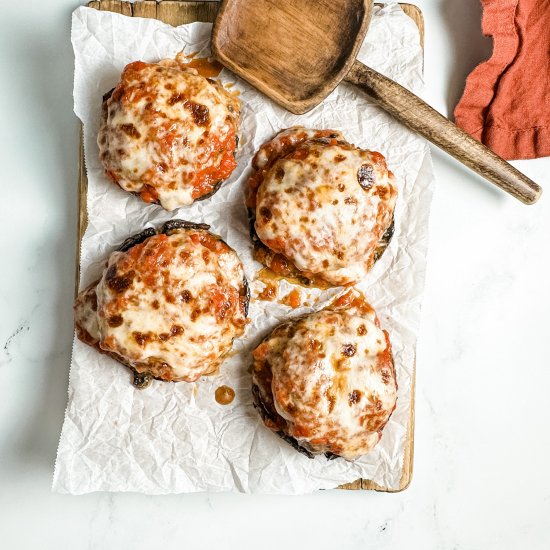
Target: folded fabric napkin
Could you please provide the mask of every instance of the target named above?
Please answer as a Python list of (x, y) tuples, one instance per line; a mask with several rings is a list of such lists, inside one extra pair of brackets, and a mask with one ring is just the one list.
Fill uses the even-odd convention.
[(455, 110), (455, 120), (458, 125), (505, 159), (528, 159), (550, 155), (550, 0), (481, 0), (484, 8), (482, 27), (484, 35), (493, 37), (493, 54), (489, 60), (479, 65), (468, 77), (464, 93)]

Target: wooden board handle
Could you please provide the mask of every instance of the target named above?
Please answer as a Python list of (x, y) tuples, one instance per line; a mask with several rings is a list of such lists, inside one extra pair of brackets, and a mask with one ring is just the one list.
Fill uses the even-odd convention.
[(526, 204), (534, 204), (539, 198), (543, 190), (535, 183), (470, 135), (459, 128), (407, 89), (356, 60), (347, 76), (346, 80), (356, 85), (377, 101), (379, 105), (412, 130), (421, 135), (486, 179)]

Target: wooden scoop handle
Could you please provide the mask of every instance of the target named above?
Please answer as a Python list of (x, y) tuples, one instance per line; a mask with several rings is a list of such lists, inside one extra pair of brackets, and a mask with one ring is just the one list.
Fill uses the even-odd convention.
[(356, 60), (345, 79), (356, 85), (378, 102), (381, 107), (415, 132), (421, 135), (471, 169), (524, 203), (529, 204), (536, 203), (543, 190), (535, 183), (481, 143), (459, 128), (415, 95), (400, 85)]

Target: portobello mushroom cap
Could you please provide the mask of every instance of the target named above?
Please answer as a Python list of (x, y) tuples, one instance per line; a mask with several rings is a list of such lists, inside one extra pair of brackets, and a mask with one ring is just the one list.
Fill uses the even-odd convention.
[(267, 427), (308, 457), (323, 453), (331, 460), (339, 456), (352, 461), (370, 451), (380, 440), (383, 429), (396, 406), (397, 384), (390, 340), (387, 332), (380, 328), (376, 313), (358, 291), (349, 291), (331, 306), (279, 326), (253, 351), (252, 390), (254, 404)]
[(133, 62), (126, 66), (116, 87), (103, 96), (102, 116), (98, 139), (101, 161), (109, 178), (123, 189), (142, 198), (145, 202), (160, 204), (164, 209), (171, 210), (207, 198), (215, 193), (236, 167), (235, 153), (238, 141), (237, 135), (240, 112), (240, 103), (236, 96), (224, 88), (219, 81), (202, 76), (194, 69), (188, 67), (184, 55), (178, 54), (175, 59), (166, 59), (155, 63)]
[(153, 378), (168, 381), (195, 381), (201, 376), (216, 373), (224, 358), (231, 349), (233, 340), (243, 334), (246, 322), (250, 297), (249, 289), (242, 265), (236, 253), (219, 237), (209, 232), (209, 226), (180, 220), (171, 220), (163, 225), (159, 231), (149, 228), (126, 240), (110, 257), (100, 279), (79, 293), (75, 301), (75, 319), (78, 338), (133, 370), (135, 387), (146, 387)]
[(305, 285), (351, 285), (363, 279), (388, 246), (394, 231), (394, 211), (397, 195), (394, 175), (388, 170), (384, 157), (379, 153), (361, 149), (348, 143), (340, 132), (332, 130), (313, 130), (300, 127), (293, 127), (281, 132), (262, 146), (254, 157), (252, 174), (249, 179), (247, 201), (255, 258), (280, 276), (295, 279)]

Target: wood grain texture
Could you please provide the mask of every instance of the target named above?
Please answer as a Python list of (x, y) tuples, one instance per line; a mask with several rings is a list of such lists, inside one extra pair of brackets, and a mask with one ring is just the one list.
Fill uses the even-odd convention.
[(148, 0), (137, 2), (132, 5), (132, 16), (137, 17), (157, 19), (157, 2), (155, 1)]
[(372, 13), (373, 0), (294, 0), (290, 1), (270, 0), (221, 0), (219, 11), (213, 27), (211, 48), (215, 57), (225, 66), (282, 106), (295, 114), (303, 114), (318, 104), (334, 89), (350, 70), (368, 29)]
[[(195, 21), (213, 22), (216, 16), (218, 6), (217, 2), (199, 2), (171, 1), (157, 2), (150, 0), (133, 3), (111, 0), (107, 2), (103, 0), (88, 2), (88, 7), (103, 10), (109, 5), (112, 11), (135, 17), (147, 17), (156, 18), (173, 25), (179, 25)], [(414, 437), (414, 411), (415, 389), (415, 365), (413, 370), (411, 396), (411, 404), (409, 422), (406, 437), (402, 475), (398, 489), (390, 489), (380, 486), (369, 480), (362, 479), (340, 486), (339, 489), (356, 490), (373, 490), (385, 492), (398, 492), (407, 488), (411, 482), (413, 469)], [(76, 292), (78, 288), (80, 276), (80, 246), (87, 224), (87, 191), (88, 183), (86, 173), (82, 140), (82, 133), (79, 164), (79, 209), (78, 250), (76, 272)], [(424, 44), (424, 22), (422, 13), (418, 7), (411, 4), (401, 4), (403, 11), (413, 20), (420, 30), (421, 43)]]
[(360, 62), (355, 60), (346, 79), (363, 90), (396, 119), (446, 152), (475, 172), (525, 204), (534, 204), (543, 192), (539, 186), (480, 142), (462, 130), (407, 89)]

